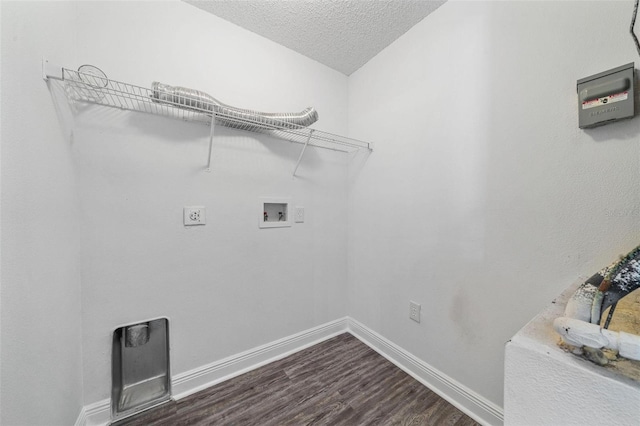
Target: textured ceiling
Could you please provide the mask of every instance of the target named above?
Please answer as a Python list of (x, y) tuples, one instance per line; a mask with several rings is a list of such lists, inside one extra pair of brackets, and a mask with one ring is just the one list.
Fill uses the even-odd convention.
[(349, 75), (355, 71), (417, 23), (444, 3), (444, 1), (410, 0), (183, 0), (188, 3), (298, 52), (345, 74)]

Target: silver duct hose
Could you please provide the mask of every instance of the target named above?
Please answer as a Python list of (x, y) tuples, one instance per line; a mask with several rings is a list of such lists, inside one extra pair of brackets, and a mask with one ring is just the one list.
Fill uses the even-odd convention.
[(266, 130), (281, 128), (295, 129), (309, 126), (318, 120), (318, 113), (311, 106), (299, 113), (268, 113), (238, 108), (224, 104), (208, 94), (194, 89), (168, 85), (153, 81), (152, 88), (152, 96), (154, 101), (203, 112), (212, 112), (216, 114), (216, 119), (220, 124), (230, 127), (260, 132)]

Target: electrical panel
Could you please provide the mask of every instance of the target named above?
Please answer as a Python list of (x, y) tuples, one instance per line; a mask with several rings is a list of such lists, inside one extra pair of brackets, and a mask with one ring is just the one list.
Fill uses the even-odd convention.
[(634, 62), (578, 80), (577, 85), (579, 108), (579, 128), (592, 128), (634, 116)]

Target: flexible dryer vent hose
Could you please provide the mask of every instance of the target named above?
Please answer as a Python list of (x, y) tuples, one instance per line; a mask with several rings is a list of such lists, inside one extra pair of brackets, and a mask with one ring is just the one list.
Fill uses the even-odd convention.
[(284, 128), (295, 129), (309, 126), (318, 120), (318, 112), (313, 108), (309, 107), (299, 113), (268, 113), (238, 108), (224, 104), (208, 94), (197, 90), (176, 86), (172, 86), (153, 81), (152, 90), (154, 101), (203, 112), (212, 112), (216, 114), (216, 121), (221, 124), (230, 127), (254, 131), (262, 131), (270, 129)]

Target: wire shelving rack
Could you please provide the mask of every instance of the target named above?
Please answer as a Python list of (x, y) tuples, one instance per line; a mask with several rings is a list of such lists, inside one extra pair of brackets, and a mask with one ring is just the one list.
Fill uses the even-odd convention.
[(210, 170), (214, 130), (217, 125), (266, 134), (291, 142), (304, 145), (293, 171), (294, 177), (306, 149), (309, 146), (349, 153), (362, 149), (373, 150), (371, 143), (301, 126), (295, 126), (290, 123), (280, 122), (272, 118), (262, 121), (259, 116), (249, 118), (229, 115), (217, 110), (217, 106), (204, 104), (201, 100), (192, 102), (188, 99), (181, 99), (179, 103), (156, 99), (152, 89), (117, 81), (98, 74), (82, 72), (61, 67), (52, 66), (44, 58), (43, 63), (43, 79), (64, 80), (66, 95), (74, 101), (157, 115), (199, 123), (211, 126), (208, 160), (206, 170)]

